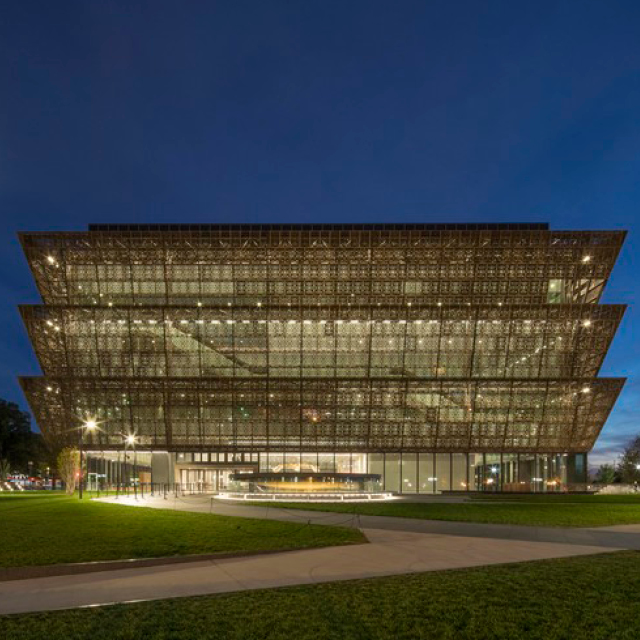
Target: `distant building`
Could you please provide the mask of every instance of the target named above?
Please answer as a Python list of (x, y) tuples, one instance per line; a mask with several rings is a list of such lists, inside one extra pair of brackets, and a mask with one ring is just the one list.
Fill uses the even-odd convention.
[(47, 437), (76, 442), (82, 420), (95, 419), (101, 429), (86, 436), (86, 446), (111, 482), (121, 473), (123, 437), (135, 434), (137, 455), (154, 482), (203, 483), (213, 489), (226, 489), (231, 477), (309, 474), (322, 478), (379, 477), (385, 490), (407, 493), (455, 490), (508, 490), (545, 491), (581, 488), (587, 481), (586, 459), (623, 385), (624, 379), (596, 377), (626, 307), (598, 303), (626, 234), (620, 231), (552, 231), (544, 224), (275, 224), (267, 225), (91, 225), (86, 232), (24, 233), (20, 237), (44, 304), (20, 308), (44, 375), (20, 379), (39, 426)]

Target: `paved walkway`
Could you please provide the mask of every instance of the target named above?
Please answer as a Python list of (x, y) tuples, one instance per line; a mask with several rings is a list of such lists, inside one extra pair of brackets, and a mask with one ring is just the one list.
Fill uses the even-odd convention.
[(277, 508), (269, 506), (247, 506), (239, 502), (228, 502), (204, 496), (192, 496), (176, 499), (172, 496), (167, 499), (146, 497), (137, 501), (133, 498), (106, 498), (101, 501), (148, 507), (212, 513), (241, 517), (268, 519), (292, 522), (309, 522), (316, 524), (355, 526), (364, 529), (377, 529), (469, 537), (596, 546), (610, 548), (640, 549), (640, 525), (624, 525), (612, 527), (585, 528), (529, 526), (429, 520), (397, 517), (361, 515), (353, 516), (349, 514)]
[(153, 599), (202, 595), (274, 587), (458, 568), (510, 562), (591, 554), (604, 551), (601, 547), (446, 536), (386, 530), (365, 529), (370, 544), (335, 547), (160, 567), (121, 570), (73, 576), (61, 576), (0, 583), (0, 614), (19, 613)]
[[(627, 548), (639, 548), (637, 527), (632, 524), (632, 533), (619, 528), (593, 529), (552, 529), (431, 521), (389, 517), (359, 516), (359, 525), (371, 543), (365, 544), (196, 562), (187, 564), (116, 570), (97, 573), (0, 582), (0, 614), (19, 613), (155, 599), (200, 595), (400, 574), (592, 554)], [(329, 524), (348, 523), (348, 514), (335, 514), (222, 504), (215, 501), (213, 512), (244, 517), (268, 517), (280, 520)], [(119, 498), (118, 503), (209, 512), (211, 502), (199, 496), (180, 500), (147, 499), (137, 501)]]

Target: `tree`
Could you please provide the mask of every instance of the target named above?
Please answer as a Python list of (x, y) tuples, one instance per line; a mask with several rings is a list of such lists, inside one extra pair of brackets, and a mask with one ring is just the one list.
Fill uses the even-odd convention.
[(640, 436), (636, 436), (626, 447), (621, 457), (618, 467), (618, 472), (623, 483), (632, 484), (635, 482), (640, 482), (640, 469), (637, 468), (640, 464)]
[(69, 447), (65, 447), (60, 452), (57, 459), (57, 469), (60, 476), (64, 482), (66, 487), (66, 494), (71, 495), (74, 493), (80, 466), (80, 455), (77, 449)]
[(40, 436), (31, 431), (31, 419), (29, 413), (20, 410), (17, 404), (0, 399), (0, 457), (8, 460), (12, 468), (26, 472), (29, 462), (34, 462), (34, 456), (36, 452)]
[(57, 455), (63, 444), (54, 441), (46, 442), (42, 435), (31, 430), (31, 418), (29, 413), (20, 410), (17, 404), (0, 399), (0, 459), (6, 459), (11, 470), (36, 475), (43, 475), (46, 468), (54, 469)]
[(0, 460), (0, 482), (5, 482), (10, 474), (10, 462), (5, 458)]
[(595, 476), (594, 483), (599, 484), (606, 485), (614, 483), (616, 479), (616, 470), (614, 466), (610, 464), (602, 464), (598, 469)]

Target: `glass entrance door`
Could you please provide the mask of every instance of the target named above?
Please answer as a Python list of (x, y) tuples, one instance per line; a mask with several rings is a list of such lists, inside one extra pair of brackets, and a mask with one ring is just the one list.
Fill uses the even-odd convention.
[(199, 492), (208, 492), (223, 491), (228, 490), (231, 474), (238, 469), (234, 468), (217, 469), (197, 468), (184, 468), (180, 470), (180, 482), (184, 489), (188, 491)]

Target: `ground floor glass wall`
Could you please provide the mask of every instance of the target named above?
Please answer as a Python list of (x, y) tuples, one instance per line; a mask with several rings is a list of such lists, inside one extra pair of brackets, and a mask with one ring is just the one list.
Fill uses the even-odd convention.
[[(170, 454), (174, 482), (186, 485), (201, 485), (214, 491), (227, 489), (230, 474), (259, 472), (276, 473), (311, 473), (376, 474), (380, 476), (382, 490), (406, 494), (428, 494), (456, 491), (497, 492), (501, 491), (548, 492), (587, 489), (586, 454), (440, 453), (421, 452), (353, 453), (307, 453), (277, 452), (239, 453), (201, 451)], [(142, 453), (90, 452), (89, 456), (89, 476), (108, 484), (133, 482), (134, 477), (140, 482), (165, 482), (154, 469), (150, 454)]]
[(330, 471), (342, 473), (367, 473), (380, 475), (383, 489), (387, 491), (406, 493), (439, 493), (449, 491), (482, 491), (489, 492), (506, 491), (545, 492), (582, 489), (586, 488), (586, 454), (430, 453), (387, 453), (319, 454), (261, 453), (259, 457), (260, 471), (305, 470)]

